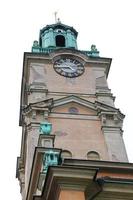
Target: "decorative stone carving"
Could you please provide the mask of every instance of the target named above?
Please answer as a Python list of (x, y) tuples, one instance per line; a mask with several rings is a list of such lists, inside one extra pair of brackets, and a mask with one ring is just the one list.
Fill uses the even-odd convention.
[(36, 39), (33, 43), (33, 47), (38, 47), (39, 45), (37, 40)]
[(34, 109), (32, 112), (32, 119), (36, 119), (36, 111)]
[(98, 57), (99, 56), (99, 52), (96, 47), (96, 45), (92, 44), (91, 47), (91, 51), (90, 52), (91, 56)]

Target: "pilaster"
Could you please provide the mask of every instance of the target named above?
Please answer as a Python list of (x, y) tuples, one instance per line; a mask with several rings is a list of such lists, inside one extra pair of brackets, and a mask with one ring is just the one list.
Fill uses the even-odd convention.
[(108, 153), (110, 160), (110, 161), (123, 162), (128, 162), (128, 160), (125, 147), (123, 140), (122, 134), (123, 132), (121, 128), (120, 127), (116, 127), (102, 126), (102, 130), (105, 138), (105, 140), (107, 147)]

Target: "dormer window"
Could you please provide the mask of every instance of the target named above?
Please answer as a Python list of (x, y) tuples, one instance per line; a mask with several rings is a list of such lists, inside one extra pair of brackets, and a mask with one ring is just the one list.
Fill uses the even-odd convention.
[(61, 35), (57, 35), (55, 39), (56, 39), (56, 47), (65, 47), (65, 37)]

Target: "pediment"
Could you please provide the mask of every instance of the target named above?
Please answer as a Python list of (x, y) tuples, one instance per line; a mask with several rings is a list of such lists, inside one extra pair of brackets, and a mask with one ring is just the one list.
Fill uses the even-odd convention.
[(54, 108), (54, 110), (61, 107), (65, 107), (63, 108), (70, 106), (77, 106), (81, 108), (82, 108), (84, 107), (94, 111), (96, 111), (95, 104), (91, 102), (77, 96), (71, 95), (72, 96), (68, 96), (63, 98), (57, 99), (53, 101), (53, 106), (52, 111)]
[(87, 100), (77, 96), (73, 95), (54, 100), (53, 101), (52, 108), (52, 112), (61, 111), (61, 113), (63, 108), (64, 112), (68, 112), (68, 108), (72, 107), (77, 108), (77, 107), (82, 111), (78, 113), (88, 114), (87, 113), (89, 112), (91, 114), (97, 113), (97, 114), (101, 113), (110, 114), (119, 114), (123, 119), (124, 117), (124, 116), (120, 111), (120, 110), (103, 103), (97, 101), (93, 102)]
[(117, 114), (121, 117), (119, 118), (124, 118), (124, 116), (120, 111), (120, 110), (105, 104), (97, 101), (93, 102), (87, 100), (75, 95), (70, 95), (72, 96), (68, 96), (54, 100), (53, 98), (48, 99), (38, 102), (29, 104), (28, 106), (23, 109), (23, 113), (26, 113), (31, 111), (32, 110), (44, 110), (46, 109), (53, 112), (61, 112), (68, 113), (66, 112), (73, 113), (73, 115), (75, 111), (72, 112), (68, 109), (77, 109), (79, 114), (95, 114), (99, 115), (108, 114), (115, 115)]
[(53, 107), (51, 111), (53, 113), (62, 113), (66, 114), (64, 113), (71, 114), (76, 114), (91, 115), (97, 115), (96, 109), (95, 111), (94, 109), (89, 107), (90, 106), (86, 106), (77, 102), (71, 101), (73, 102), (68, 102), (59, 106)]

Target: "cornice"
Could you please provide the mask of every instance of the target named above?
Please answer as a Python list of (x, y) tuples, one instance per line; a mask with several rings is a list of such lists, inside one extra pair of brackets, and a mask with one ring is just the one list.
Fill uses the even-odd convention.
[(129, 173), (133, 172), (133, 163), (121, 162), (104, 161), (98, 160), (92, 160), (70, 159), (64, 159), (63, 165), (68, 166), (84, 166), (97, 167), (100, 169), (98, 170), (102, 169), (106, 170), (105, 169), (114, 172), (112, 171), (121, 172), (119, 171), (126, 172), (131, 172)]
[(57, 200), (59, 196), (60, 191), (65, 189), (66, 190), (79, 190), (85, 192), (87, 187), (92, 184), (93, 181), (96, 176), (98, 170), (97, 168), (93, 168), (75, 167), (60, 166), (54, 167), (50, 166), (48, 171), (47, 174), (45, 183), (42, 194), (40, 197), (34, 196), (34, 200), (49, 200), (53, 199), (53, 193), (55, 199), (53, 200)]
[(51, 99), (45, 99), (45, 100), (33, 103), (31, 103), (27, 106), (25, 106), (25, 108), (23, 110), (23, 114), (25, 114), (33, 110), (40, 110), (44, 111), (46, 108), (51, 109), (51, 108), (53, 104), (53, 98), (49, 98)]

